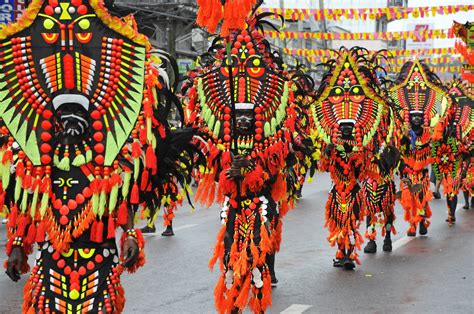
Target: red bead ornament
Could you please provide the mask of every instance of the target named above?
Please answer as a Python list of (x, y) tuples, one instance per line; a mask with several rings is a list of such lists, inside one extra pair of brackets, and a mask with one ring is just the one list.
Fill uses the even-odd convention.
[(84, 188), (82, 194), (85, 196), (83, 197), (90, 198), (92, 195), (92, 191), (89, 187), (85, 187), (87, 188)]
[(93, 139), (98, 142), (101, 142), (102, 141), (104, 137), (103, 133), (99, 132), (95, 132), (93, 136)]
[(94, 161), (98, 164), (103, 164), (104, 162), (104, 156), (102, 155), (97, 155), (94, 160), (96, 160)]
[(231, 140), (231, 136), (227, 134), (228, 135), (224, 135), (224, 140), (228, 142)]
[(68, 207), (69, 206), (64, 205), (62, 207), (61, 205), (60, 211), (59, 209), (60, 214), (64, 216), (68, 215), (70, 211)]
[(257, 141), (261, 141), (262, 139), (262, 135), (260, 134), (256, 134), (255, 137), (256, 142)]
[(85, 267), (83, 266), (82, 265), (79, 269), (78, 273), (80, 274), (78, 275), (84, 276), (86, 273), (87, 272)]
[(47, 144), (48, 143), (44, 143), (40, 146), (40, 150), (42, 153), (46, 153), (45, 154), (50, 152), (52, 148), (51, 145)]
[(58, 210), (59, 209), (61, 208), (62, 204), (62, 203), (61, 199), (57, 199), (53, 201), (53, 208)]
[(103, 123), (100, 121), (95, 121), (92, 125), (93, 128), (98, 131), (99, 130), (101, 130), (103, 126)]
[(59, 221), (61, 225), (66, 225), (70, 222), (69, 221), (68, 217), (63, 215), (64, 216), (61, 216)]
[(92, 110), (91, 117), (96, 120), (100, 119), (101, 115), (99, 111), (98, 110), (94, 110), (93, 112)]
[(47, 130), (51, 129), (52, 125), (50, 121), (45, 120), (41, 122), (41, 128), (45, 130)]
[(103, 256), (99, 254), (98, 253), (95, 257), (96, 264), (97, 263), (102, 263), (103, 261)]
[(97, 153), (101, 153), (100, 154), (104, 152), (104, 145), (100, 143), (99, 143), (95, 145), (94, 144), (94, 149)]
[(77, 194), (75, 199), (77, 204), (83, 204), (85, 202), (85, 198), (83, 194), (79, 193), (80, 194)]
[(42, 113), (43, 118), (46, 119), (50, 119), (53, 115), (52, 111), (47, 109), (48, 110), (44, 110)]
[(60, 253), (57, 251), (55, 251), (52, 255), (53, 260), (57, 261), (60, 257)]
[(43, 165), (51, 163), (51, 157), (48, 155), (42, 155), (41, 158), (41, 162)]
[(83, 15), (87, 13), (87, 11), (88, 11), (86, 6), (84, 5), (80, 5), (77, 10), (78, 14)]
[(46, 132), (42, 132), (40, 136), (42, 141), (47, 142), (49, 142), (50, 141), (52, 137), (50, 133)]
[(66, 260), (62, 259), (58, 261), (57, 264), (58, 268), (62, 269), (63, 268), (65, 267), (65, 261)]
[(48, 6), (45, 7), (45, 11), (44, 9), (46, 15), (51, 16), (54, 14), (54, 11), (53, 7), (52, 7), (48, 5)]
[(89, 270), (93, 270), (95, 267), (95, 266), (94, 262), (90, 261), (89, 261), (86, 266), (87, 266), (88, 271)]
[(77, 202), (74, 200), (70, 199), (68, 202), (68, 205), (67, 205), (70, 210), (75, 210), (77, 207)]

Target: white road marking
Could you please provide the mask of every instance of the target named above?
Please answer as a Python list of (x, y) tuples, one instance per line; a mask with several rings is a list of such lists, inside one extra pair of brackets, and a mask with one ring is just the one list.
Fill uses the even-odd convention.
[(410, 237), (406, 236), (394, 242), (392, 246), (392, 251), (393, 251), (408, 243), (416, 238), (417, 237)]
[(194, 227), (198, 225), (199, 224), (187, 224), (177, 227), (173, 228), (173, 231), (177, 231), (185, 229)]
[(300, 314), (312, 307), (312, 305), (296, 304), (292, 304), (291, 306), (279, 313), (282, 314)]

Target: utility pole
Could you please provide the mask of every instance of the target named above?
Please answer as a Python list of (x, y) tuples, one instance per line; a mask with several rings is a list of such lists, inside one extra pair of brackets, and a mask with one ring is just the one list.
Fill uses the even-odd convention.
[[(285, 37), (284, 37), (282, 41), (280, 43), (281, 48), (280, 50), (280, 54), (283, 58), (283, 54), (284, 55), (282, 50), (283, 48), (287, 48), (287, 41)], [(285, 16), (284, 9), (284, 0), (279, 0), (280, 4), (280, 8), (282, 12), (282, 15)]]
[[(320, 28), (322, 33), (327, 33), (326, 21), (324, 15), (322, 15), (322, 17), (320, 21)], [(328, 48), (327, 41), (328, 40), (324, 39), (322, 41), (322, 47), (323, 49), (327, 49)], [(320, 10), (324, 10), (324, 0), (319, 0), (319, 6)]]

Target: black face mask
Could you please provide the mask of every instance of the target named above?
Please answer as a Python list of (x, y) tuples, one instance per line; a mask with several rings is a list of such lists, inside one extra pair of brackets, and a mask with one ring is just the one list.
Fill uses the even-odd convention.
[(253, 129), (253, 115), (254, 114), (245, 112), (243, 113), (237, 113), (236, 121), (237, 123), (237, 128), (240, 135), (246, 135), (251, 134), (251, 133)]
[(89, 126), (89, 122), (87, 119), (87, 113), (80, 105), (74, 104), (65, 104), (59, 108), (58, 113), (58, 120), (59, 120), (61, 136), (68, 139), (69, 143), (72, 140), (76, 141), (81, 140), (85, 137), (88, 132)]
[(422, 125), (423, 121), (423, 117), (421, 115), (417, 114), (412, 114), (410, 117), (410, 123), (412, 126), (419, 127)]
[(351, 139), (353, 138), (352, 133), (353, 129), (353, 125), (351, 124), (344, 124), (344, 123), (340, 125), (339, 129), (341, 133), (343, 139)]

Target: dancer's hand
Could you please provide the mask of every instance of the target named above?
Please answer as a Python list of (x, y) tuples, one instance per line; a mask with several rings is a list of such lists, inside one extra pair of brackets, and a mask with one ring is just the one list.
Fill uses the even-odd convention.
[(328, 144), (325, 148), (324, 153), (326, 157), (327, 155), (327, 157), (332, 153), (330, 152), (334, 149), (335, 145), (332, 143)]
[(239, 168), (247, 167), (251, 164), (250, 163), (246, 158), (246, 157), (241, 155), (237, 155), (233, 158), (231, 167), (241, 169)]
[(131, 237), (127, 237), (129, 238), (126, 238), (123, 247), (123, 266), (125, 267), (129, 267), (133, 266), (136, 262), (138, 258), (139, 251), (138, 244), (136, 239)]
[(16, 282), (21, 279), (20, 278), (21, 271), (21, 267), (25, 261), (26, 257), (26, 256), (22, 249), (18, 247), (14, 247), (12, 250), (10, 255), (7, 261), (7, 269), (5, 273), (10, 277), (12, 281)]
[(226, 174), (228, 178), (232, 179), (236, 179), (242, 177), (242, 173), (240, 169), (248, 167), (250, 163), (246, 158), (245, 156), (239, 155), (235, 155), (233, 159), (231, 165), (231, 167), (227, 170)]

